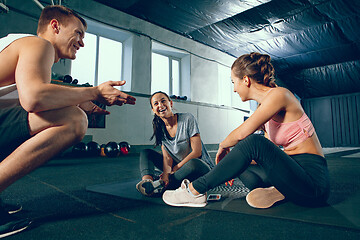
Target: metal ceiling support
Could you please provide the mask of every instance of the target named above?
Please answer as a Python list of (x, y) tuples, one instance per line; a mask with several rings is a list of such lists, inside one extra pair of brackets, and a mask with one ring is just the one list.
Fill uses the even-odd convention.
[(53, 2), (55, 1), (54, 0), (51, 0), (53, 6), (54, 5), (62, 5), (62, 1), (61, 0), (57, 0), (57, 4)]
[(33, 0), (33, 1), (40, 9), (44, 9), (44, 6), (37, 0)]
[[(62, 5), (62, 1), (60, 0), (56, 0), (58, 1), (51, 0), (51, 4), (54, 5)], [(57, 2), (57, 3), (56, 4), (56, 2)]]
[(0, 3), (0, 13), (8, 13), (9, 12), (9, 8), (3, 3)]

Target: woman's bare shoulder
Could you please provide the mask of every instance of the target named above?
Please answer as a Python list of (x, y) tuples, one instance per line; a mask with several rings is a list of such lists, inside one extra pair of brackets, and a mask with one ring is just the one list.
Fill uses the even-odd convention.
[(270, 98), (275, 98), (279, 101), (291, 101), (296, 99), (295, 95), (288, 89), (283, 87), (276, 87), (268, 94)]

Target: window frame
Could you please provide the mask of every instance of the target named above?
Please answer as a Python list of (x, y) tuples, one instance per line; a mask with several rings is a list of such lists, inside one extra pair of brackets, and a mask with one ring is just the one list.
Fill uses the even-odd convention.
[(169, 72), (168, 78), (169, 82), (169, 90), (168, 94), (171, 95), (175, 95), (174, 91), (173, 82), (174, 82), (173, 77), (173, 66), (172, 62), (173, 60), (178, 62), (179, 64), (179, 87), (178, 85), (179, 91), (178, 95), (179, 94), (181, 93), (180, 88), (181, 90), (181, 70), (180, 72), (181, 66), (181, 59), (176, 57), (174, 57), (170, 55), (166, 55), (162, 52), (154, 51), (152, 51), (152, 55), (154, 53), (162, 56), (167, 58), (168, 62)]
[(175, 95), (173, 83), (174, 81), (172, 73), (173, 73), (173, 67), (172, 60), (177, 61), (179, 65), (179, 76), (178, 91), (177, 95), (181, 96), (183, 95), (187, 95), (189, 100), (190, 92), (190, 61), (185, 59), (190, 58), (190, 54), (182, 50), (177, 49), (173, 47), (168, 46), (152, 40), (152, 49), (151, 54), (154, 53), (168, 58), (169, 74), (169, 90), (168, 95)]
[(85, 34), (85, 38), (87, 32), (96, 36), (95, 64), (94, 81), (94, 86), (97, 86), (99, 82), (99, 78), (98, 74), (99, 70), (99, 51), (100, 37), (106, 38), (121, 43), (122, 47), (121, 62), (121, 75), (119, 80), (127, 79), (127, 83), (123, 86), (118, 87), (120, 90), (131, 91), (131, 80), (132, 52), (133, 34), (103, 23), (96, 22), (89, 19), (85, 19), (87, 23), (87, 29)]

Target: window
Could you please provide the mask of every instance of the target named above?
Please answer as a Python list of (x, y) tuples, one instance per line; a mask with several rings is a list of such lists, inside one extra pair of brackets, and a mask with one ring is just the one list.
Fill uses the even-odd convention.
[(179, 70), (180, 66), (180, 60), (167, 56), (155, 53), (152, 53), (152, 78), (151, 91), (152, 93), (158, 91), (163, 91), (171, 95), (175, 95), (180, 96), (180, 74)]
[(121, 80), (122, 53), (122, 43), (109, 39), (103, 37), (99, 37), (99, 51), (98, 66), (98, 70), (97, 85), (109, 80)]
[(96, 54), (97, 44), (97, 36), (93, 34), (87, 33), (84, 39), (84, 43), (85, 47), (81, 48), (76, 55), (76, 59), (71, 62), (71, 75), (74, 79), (78, 79), (79, 83), (77, 84), (84, 84), (88, 82), (89, 84), (94, 85), (95, 77)]
[(172, 93), (175, 95), (180, 95), (180, 62), (181, 61), (172, 59), (171, 62), (172, 82)]
[(151, 72), (152, 70), (151, 79), (151, 93), (158, 91), (162, 91), (172, 95), (182, 96), (187, 95), (189, 100), (190, 90), (190, 55), (180, 50), (175, 49), (155, 42), (152, 42), (152, 59)]
[(169, 57), (154, 53), (152, 53), (152, 73), (151, 92), (161, 91), (160, 90), (170, 94), (172, 94), (172, 90), (170, 93), (170, 83), (169, 79), (170, 75)]
[[(71, 75), (74, 79), (78, 79), (79, 84), (83, 84), (87, 83), (96, 86), (106, 81), (112, 80), (115, 81), (126, 79), (127, 83), (119, 89), (123, 90), (131, 91), (131, 68), (128, 67), (131, 63), (131, 51), (126, 50), (132, 47), (132, 35), (128, 33), (112, 27), (89, 20), (87, 20), (88, 28), (84, 40), (85, 47), (81, 48), (77, 53), (77, 58), (71, 62)], [(127, 67), (124, 67), (124, 63)]]

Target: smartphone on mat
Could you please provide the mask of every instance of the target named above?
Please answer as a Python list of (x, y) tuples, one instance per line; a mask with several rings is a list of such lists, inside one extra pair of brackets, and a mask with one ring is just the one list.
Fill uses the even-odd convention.
[(207, 201), (219, 201), (221, 198), (221, 194), (209, 194), (207, 198)]

